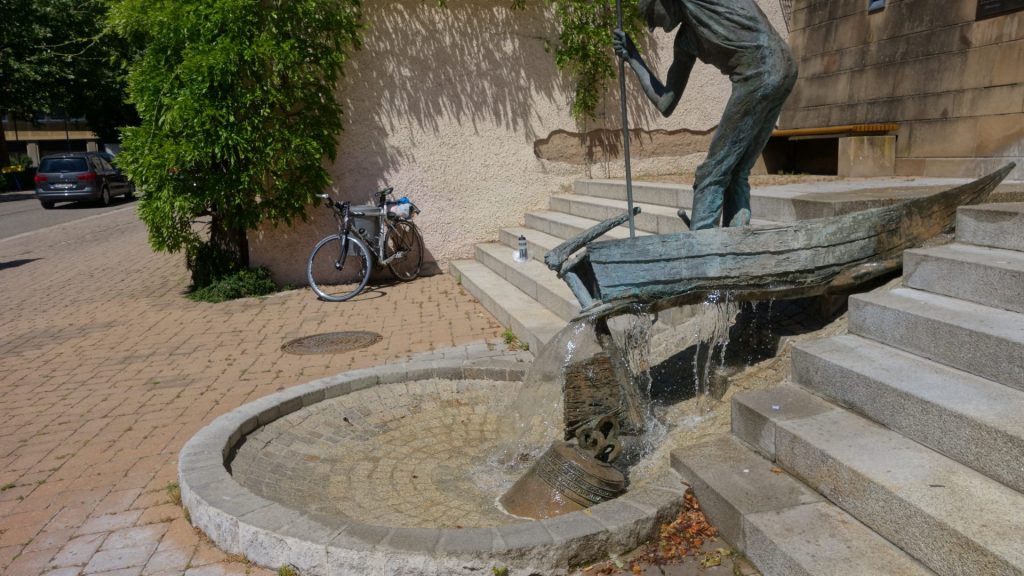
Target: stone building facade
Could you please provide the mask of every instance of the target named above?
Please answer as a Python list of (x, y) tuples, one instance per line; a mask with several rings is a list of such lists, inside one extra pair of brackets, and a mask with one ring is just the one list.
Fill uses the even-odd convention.
[[(546, 207), (549, 196), (561, 192), (579, 177), (619, 177), (623, 175), (617, 82), (610, 82), (611, 93), (593, 118), (580, 127), (569, 115), (572, 79), (555, 67), (553, 49), (559, 39), (557, 21), (545, 2), (527, 2), (525, 10), (510, 10), (511, 0), (448, 0), (442, 9), (434, 2), (421, 0), (365, 1), (364, 45), (347, 64), (340, 91), (345, 113), (337, 160), (330, 168), (340, 198), (365, 203), (371, 192), (388, 184), (417, 203), (423, 210), (417, 221), (423, 233), (428, 259), (437, 270), (453, 259), (471, 256), (475, 243), (496, 239), (499, 228), (521, 223), (525, 211)], [(730, 92), (730, 82), (711, 66), (698, 65), (677, 110), (670, 119), (661, 118), (630, 79), (631, 148), (634, 174), (649, 175), (692, 170), (702, 159)], [(250, 234), (250, 263), (270, 267), (278, 283), (305, 284), (305, 262), (315, 241), (331, 232), (333, 221), (326, 208), (310, 207), (308, 220), (287, 228), (267, 226)], [(662, 78), (671, 60), (673, 35), (656, 32), (639, 42)], [(758, 0), (782, 35), (786, 29), (780, 0)]]
[(1019, 165), (1010, 178), (1024, 179), (1024, 3), (1015, 0), (793, 0), (789, 42), (799, 60), (800, 78), (780, 118), (780, 128), (797, 129), (895, 122), (894, 174), (910, 176), (974, 177), (1014, 160)]

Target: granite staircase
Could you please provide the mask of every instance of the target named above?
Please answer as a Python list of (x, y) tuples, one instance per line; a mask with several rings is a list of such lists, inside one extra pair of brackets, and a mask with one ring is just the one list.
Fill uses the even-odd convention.
[[(543, 265), (543, 256), (547, 251), (605, 219), (624, 213), (627, 205), (624, 181), (615, 180), (577, 180), (572, 194), (552, 195), (547, 210), (525, 213), (523, 225), (500, 230), (497, 241), (476, 245), (474, 259), (451, 261), (448, 271), (504, 325), (536, 352), (579, 311), (578, 302), (566, 285)], [(753, 226), (829, 216), (879, 205), (888, 198), (913, 196), (967, 181), (923, 178), (910, 181), (905, 179), (797, 184), (756, 188), (752, 191), (751, 206), (755, 218)], [(643, 210), (634, 220), (638, 235), (674, 233), (686, 230), (676, 213), (678, 208), (692, 205), (692, 189), (686, 185), (635, 182), (633, 187), (634, 203)], [(527, 238), (530, 261), (518, 264), (512, 258), (519, 236)], [(677, 310), (663, 313), (658, 322), (667, 325), (686, 319), (686, 313)], [(608, 238), (628, 238), (628, 228), (624, 225), (606, 234)]]
[(1024, 574), (1024, 202), (960, 208), (955, 243), (905, 252), (902, 287), (850, 297), (848, 334), (802, 344), (793, 349), (791, 381), (776, 388), (739, 394), (732, 400), (732, 434), (672, 455), (672, 465), (694, 489), (711, 521), (720, 527), (722, 536), (744, 553), (766, 575), (999, 575)]

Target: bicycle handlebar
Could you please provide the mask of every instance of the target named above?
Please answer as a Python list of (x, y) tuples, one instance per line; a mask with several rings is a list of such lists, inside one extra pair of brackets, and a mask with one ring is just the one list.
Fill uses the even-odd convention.
[[(386, 205), (386, 197), (394, 191), (394, 187), (387, 187), (375, 193), (379, 200), (377, 205), (382, 208)], [(342, 203), (335, 200), (327, 193), (317, 194), (316, 196), (323, 200), (328, 207), (340, 207)], [(410, 201), (409, 203), (411, 211), (418, 215), (422, 212), (415, 204)]]

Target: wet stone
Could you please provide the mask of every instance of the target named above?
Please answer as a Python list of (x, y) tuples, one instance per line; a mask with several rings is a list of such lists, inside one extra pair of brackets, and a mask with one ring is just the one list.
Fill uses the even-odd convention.
[(283, 417), (253, 432), (238, 450), (231, 464), (232, 475), (241, 485), (263, 497), (300, 511), (348, 519), (367, 524), (415, 528), (462, 528), (492, 526), (518, 521), (500, 510), (495, 501), (522, 471), (504, 469), (494, 462), (500, 450), (499, 414), (506, 414), (521, 384), (517, 382), (482, 380), (449, 381), (433, 380), (380, 386), (329, 400)]

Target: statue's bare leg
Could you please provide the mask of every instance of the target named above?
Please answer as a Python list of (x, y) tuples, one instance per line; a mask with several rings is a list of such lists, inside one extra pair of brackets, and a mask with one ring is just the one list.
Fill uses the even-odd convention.
[(705, 162), (698, 167), (695, 178), (693, 208), (690, 230), (699, 230), (717, 226), (722, 215), (726, 190), (733, 185), (736, 165), (746, 154), (752, 133), (759, 127), (757, 105), (758, 83), (753, 81), (741, 81), (735, 83), (720, 124), (715, 133)]
[(749, 175), (770, 136), (782, 107), (796, 80), (796, 65), (786, 48), (768, 58), (760, 73), (750, 74), (735, 81), (733, 91), (711, 145), (707, 159), (697, 170), (694, 192), (694, 211), (690, 228), (694, 230), (715, 227), (721, 218), (726, 226), (745, 226), (751, 219)]

